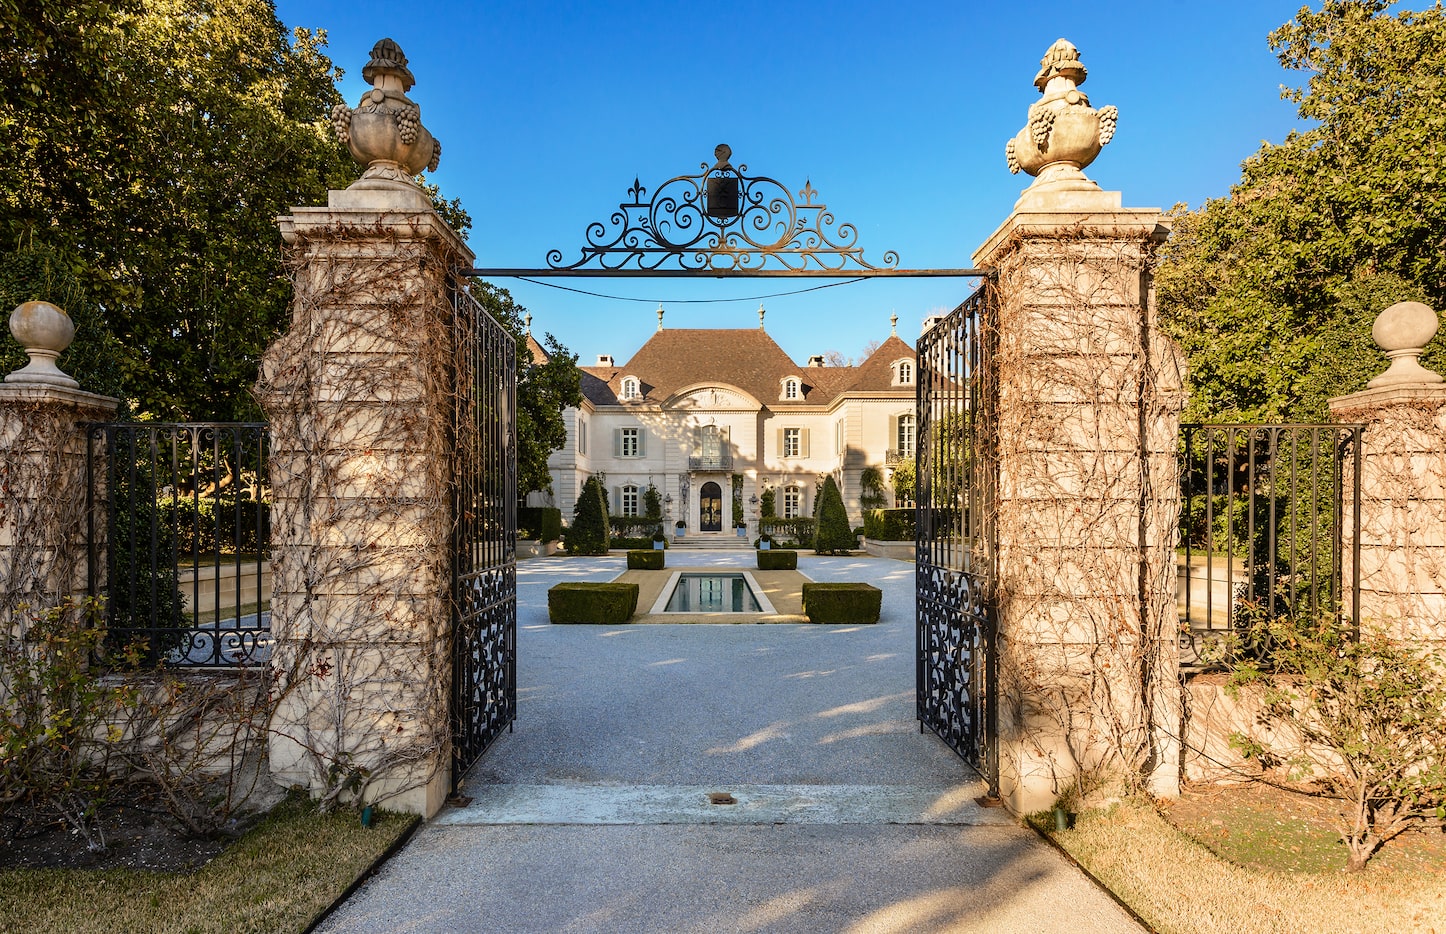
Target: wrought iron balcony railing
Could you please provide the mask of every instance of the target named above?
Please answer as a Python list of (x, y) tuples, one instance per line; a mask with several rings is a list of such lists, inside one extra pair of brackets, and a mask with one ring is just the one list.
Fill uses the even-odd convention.
[(894, 466), (901, 463), (913, 461), (915, 456), (913, 450), (903, 451), (896, 449), (887, 449), (885, 461), (886, 466)]
[(733, 466), (733, 455), (728, 453), (689, 456), (689, 470), (731, 470)]

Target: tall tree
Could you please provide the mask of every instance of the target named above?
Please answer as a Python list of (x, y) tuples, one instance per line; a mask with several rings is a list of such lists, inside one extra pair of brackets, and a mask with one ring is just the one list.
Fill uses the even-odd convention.
[[(1417, 298), (1441, 306), (1446, 297), (1446, 148), (1446, 10), (1388, 12), (1389, 0), (1325, 0), (1318, 12), (1304, 7), (1293, 20), (1269, 34), (1269, 44), (1285, 67), (1309, 74), (1305, 84), (1282, 91), (1310, 126), (1290, 133), (1281, 144), (1265, 144), (1244, 163), (1241, 180), (1226, 198), (1210, 200), (1199, 211), (1174, 210), (1174, 233), (1162, 252), (1157, 281), (1162, 318), (1190, 358), (1191, 417), (1249, 420), (1324, 418), (1326, 398), (1358, 389), (1385, 364), (1368, 337), (1375, 314), (1394, 301)], [(1443, 355), (1433, 346), (1426, 362)]]
[(144, 413), (181, 418), (224, 418), (256, 414), (249, 395), (259, 353), (283, 325), (289, 293), (273, 219), (292, 205), (319, 202), (329, 187), (345, 187), (357, 172), (331, 134), (326, 114), (341, 99), (334, 85), (339, 73), (323, 53), (325, 34), (285, 30), (269, 0), (134, 0), (106, 3), (0, 5), (0, 68), (7, 89), (0, 103), (0, 252), (42, 249), (63, 259), (105, 316), (106, 327), (117, 337), (125, 391)]
[(546, 360), (537, 360), (528, 345), (524, 316), (527, 310), (515, 302), (508, 290), (480, 280), (473, 280), (471, 291), (485, 309), (514, 336), (517, 346), (517, 427), (518, 493), (521, 498), (534, 491), (551, 491), (551, 477), (547, 464), (550, 454), (564, 445), (568, 433), (562, 414), (564, 408), (581, 406), (580, 373), (576, 365), (577, 358), (549, 332), (539, 344), (546, 355)]

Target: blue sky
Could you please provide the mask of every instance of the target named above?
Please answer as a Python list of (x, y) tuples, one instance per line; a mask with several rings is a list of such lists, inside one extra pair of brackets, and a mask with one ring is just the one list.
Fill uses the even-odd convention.
[[(773, 176), (796, 190), (809, 180), (840, 221), (854, 223), (869, 257), (895, 249), (906, 267), (966, 267), (973, 251), (1006, 217), (1029, 178), (1007, 173), (1003, 146), (1024, 122), (1040, 57), (1057, 37), (1075, 42), (1090, 73), (1083, 89), (1096, 107), (1113, 103), (1121, 110), (1117, 135), (1086, 173), (1133, 207), (1193, 206), (1227, 193), (1241, 162), (1265, 140), (1280, 141), (1296, 123), (1293, 107), (1278, 98), (1281, 83), (1299, 84), (1305, 76), (1282, 71), (1265, 38), (1300, 7), (1296, 0), (987, 3), (737, 2), (728, 4), (511, 2), (465, 3), (280, 0), (277, 11), (287, 25), (326, 29), (332, 58), (344, 71), (343, 94), (354, 105), (365, 88), (360, 75), (374, 41), (388, 35), (402, 45), (418, 83), (410, 94), (445, 150), (435, 180), (470, 211), (479, 266), (542, 267), (549, 248), (576, 256), (589, 223), (608, 219), (636, 175), (646, 187), (698, 169), (724, 141), (752, 175)], [(817, 286), (819, 280), (568, 279), (556, 283), (641, 301), (590, 298), (512, 280), (499, 280), (534, 316), (534, 331), (552, 331), (588, 364), (601, 352), (626, 360), (652, 333), (661, 299), (671, 327), (756, 327), (758, 296)], [(972, 280), (879, 280), (766, 300), (768, 331), (796, 361), (830, 349), (855, 357), (867, 341), (887, 336), (891, 311), (900, 315), (899, 334), (912, 343), (924, 316), (966, 298)], [(683, 299), (729, 299), (718, 304), (682, 304)]]

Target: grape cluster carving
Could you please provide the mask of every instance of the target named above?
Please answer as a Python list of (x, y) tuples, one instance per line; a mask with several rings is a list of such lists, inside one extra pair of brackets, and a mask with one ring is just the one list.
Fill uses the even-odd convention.
[(406, 145), (411, 145), (416, 141), (420, 125), (420, 115), (418, 106), (412, 105), (403, 107), (395, 113), (395, 117), (399, 131), (401, 140)]
[(337, 103), (331, 110), (331, 122), (337, 137), (343, 145), (350, 144), (350, 125), (352, 117), (352, 110), (344, 103)]

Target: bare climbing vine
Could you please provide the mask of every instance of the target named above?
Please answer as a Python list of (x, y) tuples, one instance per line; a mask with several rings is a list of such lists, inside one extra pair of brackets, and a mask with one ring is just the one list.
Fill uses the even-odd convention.
[(999, 379), (999, 528), (1009, 528), (998, 553), (1001, 753), (1014, 772), (1027, 776), (1045, 768), (1055, 793), (1085, 796), (1172, 784), (1178, 767), (1180, 688), (1178, 683), (1173, 554), (1179, 494), (1176, 440), (1183, 401), (1183, 365), (1173, 345), (1158, 331), (1148, 273), (1155, 244), (1147, 239), (1108, 239), (1082, 235), (1018, 240), (1000, 251), (997, 368)]

